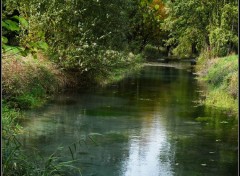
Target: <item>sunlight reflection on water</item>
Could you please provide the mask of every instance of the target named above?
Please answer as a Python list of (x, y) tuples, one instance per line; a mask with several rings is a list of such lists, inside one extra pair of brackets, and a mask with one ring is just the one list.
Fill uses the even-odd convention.
[(171, 158), (161, 159), (160, 155), (167, 155), (167, 153), (170, 153), (169, 142), (167, 141), (166, 130), (163, 118), (162, 118), (157, 114), (153, 116), (152, 120), (149, 125), (149, 123), (143, 123), (139, 138), (131, 137), (129, 143), (129, 156), (122, 163), (122, 175), (127, 176), (168, 176), (173, 175), (171, 165)]

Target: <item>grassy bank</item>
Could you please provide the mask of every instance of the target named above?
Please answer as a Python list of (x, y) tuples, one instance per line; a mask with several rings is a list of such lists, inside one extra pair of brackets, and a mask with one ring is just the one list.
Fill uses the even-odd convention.
[(200, 57), (199, 58), (196, 68), (198, 72), (200, 80), (205, 80), (208, 84), (208, 89), (204, 103), (208, 106), (213, 106), (226, 109), (234, 113), (238, 113), (238, 55), (230, 55), (226, 57), (207, 59), (203, 57), (204, 56)]

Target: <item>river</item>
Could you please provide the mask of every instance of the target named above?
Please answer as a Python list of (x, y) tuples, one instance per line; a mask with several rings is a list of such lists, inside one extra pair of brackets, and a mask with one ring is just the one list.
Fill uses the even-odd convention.
[(223, 110), (200, 106), (196, 103), (199, 99), (203, 90), (202, 85), (195, 79), (195, 75), (189, 70), (171, 67), (145, 66), (140, 73), (134, 74), (119, 82), (103, 88), (92, 88), (58, 95), (51, 101), (42, 107), (35, 109), (26, 112), (27, 120), (22, 124), (25, 132), (21, 140), (27, 151), (32, 152), (32, 148), (37, 148), (43, 156), (50, 156), (57, 148), (62, 147), (59, 155), (69, 161), (72, 157), (77, 160), (75, 165), (80, 168), (83, 176), (209, 176), (236, 176), (238, 172), (238, 122), (236, 117), (232, 117)]

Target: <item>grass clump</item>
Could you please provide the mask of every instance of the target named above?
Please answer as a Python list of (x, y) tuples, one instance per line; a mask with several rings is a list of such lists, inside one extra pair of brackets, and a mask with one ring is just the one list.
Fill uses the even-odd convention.
[(238, 100), (233, 98), (233, 97), (224, 91), (222, 90), (216, 89), (210, 90), (205, 101), (205, 104), (208, 106), (215, 106), (215, 107), (227, 109), (233, 112), (237, 113), (238, 109)]
[(212, 65), (208, 70), (208, 72), (205, 76), (205, 79), (211, 84), (215, 87), (220, 87), (224, 89), (228, 88), (230, 82), (233, 77), (238, 71), (238, 62), (237, 55), (233, 55), (231, 56), (220, 58), (215, 59), (215, 61)]

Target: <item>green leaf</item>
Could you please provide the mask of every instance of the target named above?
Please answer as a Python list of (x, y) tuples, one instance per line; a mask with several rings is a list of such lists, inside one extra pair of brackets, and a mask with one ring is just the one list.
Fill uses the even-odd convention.
[(25, 57), (27, 56), (30, 51), (28, 50), (30, 49), (26, 49), (22, 51), (21, 50), (21, 55)]
[(37, 48), (38, 46), (36, 42), (30, 42), (27, 44), (31, 47), (29, 48)]
[(155, 5), (154, 7), (156, 11), (157, 10), (159, 9), (159, 5)]
[(20, 31), (20, 28), (17, 22), (10, 20), (6, 20), (2, 22), (2, 26), (7, 29), (11, 31)]
[(2, 43), (5, 44), (9, 41), (8, 40), (6, 37), (2, 36)]
[(48, 44), (46, 42), (40, 41), (38, 43), (37, 41), (38, 48), (39, 48), (46, 51), (48, 48)]
[(11, 18), (16, 19), (17, 19), (24, 28), (27, 28), (29, 25), (26, 19), (20, 16), (14, 16)]
[(7, 28), (8, 26), (6, 22), (2, 21), (2, 27), (3, 27)]
[(5, 45), (1, 46), (3, 47), (4, 52), (9, 53), (16, 54), (20, 54), (23, 50), (23, 48), (14, 46)]
[(34, 53), (32, 54), (34, 59), (37, 59), (37, 55), (38, 54)]

